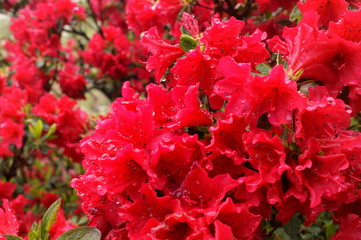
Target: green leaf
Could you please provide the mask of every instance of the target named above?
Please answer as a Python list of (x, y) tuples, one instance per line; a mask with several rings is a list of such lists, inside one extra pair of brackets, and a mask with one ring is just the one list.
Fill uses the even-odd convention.
[(2, 235), (8, 240), (22, 240), (24, 239), (14, 235), (5, 234), (6, 235)]
[(283, 60), (282, 59), (282, 55), (278, 52), (276, 57), (276, 61), (277, 65), (278, 65), (282, 64)]
[(300, 235), (299, 235), (302, 223), (302, 221), (300, 218), (300, 214), (298, 213), (296, 213), (288, 223), (283, 226), (284, 229), (287, 234), (293, 239), (300, 239)]
[(192, 34), (183, 26), (181, 26), (180, 30), (182, 34), (189, 35), (191, 36)]
[(192, 49), (195, 49), (198, 45), (196, 40), (190, 36), (185, 34), (182, 34), (181, 37), (180, 41), (180, 45), (183, 50), (188, 51)]
[(64, 233), (55, 240), (70, 240), (68, 239), (77, 240), (100, 240), (101, 238), (101, 234), (100, 232), (97, 228), (85, 226), (86, 227), (81, 227), (73, 229), (70, 230)]
[(43, 124), (42, 120), (39, 119), (35, 124), (31, 124), (29, 127), (29, 131), (31, 132), (35, 139), (39, 138), (41, 136), (43, 129)]
[(41, 232), (41, 223), (34, 222), (31, 227), (31, 231), (28, 234), (29, 239), (32, 240), (36, 240), (40, 238)]
[(60, 198), (52, 204), (46, 212), (44, 216), (43, 217), (41, 224), (41, 228), (42, 232), (41, 237), (42, 235), (42, 240), (47, 239), (48, 233), (51, 227), (56, 220), (57, 214), (59, 212), (61, 205), (61, 198)]
[(261, 74), (262, 75), (268, 75), (270, 71), (271, 69), (272, 71), (272, 66), (271, 68), (270, 64), (266, 63), (262, 63), (256, 66), (256, 70), (258, 70)]
[(28, 235), (29, 240), (38, 240), (39, 238), (39, 233), (38, 235), (37, 231), (33, 230), (29, 232)]
[(271, 239), (284, 240), (292, 240), (292, 238), (288, 235), (284, 229), (280, 227), (281, 228), (277, 228), (273, 233), (272, 236), (273, 238)]
[(336, 225), (335, 225), (331, 222), (333, 221), (326, 223), (324, 226), (326, 230), (326, 238), (329, 239), (336, 233), (337, 229)]
[(302, 19), (302, 13), (297, 5), (293, 8), (293, 9), (290, 15), (290, 20), (291, 22), (295, 22), (295, 20), (298, 24)]
[(55, 124), (57, 123), (55, 123), (51, 125), (46, 135), (47, 140), (49, 138), (55, 133), (57, 125)]

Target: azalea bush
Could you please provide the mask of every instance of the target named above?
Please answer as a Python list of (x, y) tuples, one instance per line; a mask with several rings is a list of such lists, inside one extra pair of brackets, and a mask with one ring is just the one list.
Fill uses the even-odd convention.
[(0, 239), (60, 240), (69, 239), (107, 240), (126, 239), (334, 239), (361, 239), (361, 31), (361, 0), (291, 0), (287, 1), (253, 0), (83, 0), (3, 0), (0, 8), (0, 74)]

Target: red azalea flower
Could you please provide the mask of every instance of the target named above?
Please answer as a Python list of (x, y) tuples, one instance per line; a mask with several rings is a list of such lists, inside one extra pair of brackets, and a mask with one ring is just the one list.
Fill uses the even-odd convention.
[(258, 188), (262, 186), (272, 184), (280, 180), (282, 175), (286, 171), (291, 168), (286, 164), (286, 155), (284, 147), (279, 138), (275, 136), (271, 138), (265, 131), (255, 130), (248, 132), (243, 137), (244, 142), (245, 150), (249, 155), (248, 161), (252, 167), (253, 171), (251, 171), (243, 177), (248, 191), (253, 192)]
[[(341, 175), (340, 171), (348, 168), (349, 164), (344, 154), (318, 155), (321, 149), (317, 141), (313, 138), (311, 138), (308, 143), (308, 149), (299, 158), (299, 165), (293, 167), (295, 170), (287, 172), (286, 176), (290, 179), (291, 189), (293, 188), (297, 191), (303, 191), (307, 189), (310, 200), (310, 208), (314, 208), (321, 204), (323, 198), (331, 198), (338, 193), (346, 190), (346, 187), (344, 186), (345, 178)], [(291, 192), (285, 194), (290, 196)]]
[(16, 184), (9, 182), (3, 182), (1, 179), (0, 182), (0, 199), (6, 199), (11, 200), (13, 198), (13, 194), (16, 188)]
[(347, 110), (347, 108), (343, 101), (339, 99), (335, 99), (331, 97), (324, 97), (319, 101), (309, 102), (307, 106), (298, 113), (296, 117), (296, 131), (295, 136), (301, 140), (299, 141), (307, 141), (308, 138), (314, 137), (319, 139), (322, 138), (332, 138), (343, 130), (348, 129), (350, 122), (350, 114)]
[(297, 1), (295, 0), (256, 0), (260, 12), (262, 13), (266, 10), (271, 11), (271, 12), (275, 11), (280, 7), (281, 7), (286, 10), (290, 10), (289, 11), (293, 8)]
[(220, 96), (227, 100), (232, 100), (237, 93), (243, 93), (246, 85), (246, 82), (250, 81), (251, 75), (251, 69), (249, 64), (243, 64), (239, 65), (230, 57), (225, 57), (220, 59), (219, 64), (219, 68), (222, 72), (225, 78), (217, 82), (214, 87), (214, 92)]
[(360, 42), (361, 40), (361, 10), (357, 10), (359, 11), (348, 11), (342, 16), (338, 22), (330, 22), (329, 24), (329, 28), (328, 33), (330, 36), (337, 35), (344, 39), (349, 40), (355, 42)]
[(207, 126), (212, 124), (211, 113), (206, 110), (201, 109), (201, 103), (198, 97), (199, 89), (198, 84), (194, 86), (190, 86), (184, 96), (184, 102), (177, 104), (181, 105), (180, 109), (176, 116), (176, 119), (178, 126)]
[(219, 153), (223, 154), (233, 159), (236, 164), (240, 164), (243, 160), (244, 154), (244, 144), (242, 139), (242, 135), (246, 132), (247, 123), (244, 117), (233, 116), (231, 114), (227, 119), (223, 120), (219, 119), (218, 120), (217, 126), (209, 128), (212, 133), (212, 137), (211, 144), (207, 148), (211, 151), (215, 151)]
[(198, 167), (195, 167), (184, 180), (184, 184), (183, 188), (180, 193), (182, 194), (183, 201), (191, 205), (199, 205), (202, 207), (212, 207), (218, 204), (224, 197), (227, 192), (238, 185), (240, 183), (233, 179), (227, 174), (218, 175), (213, 178), (208, 177), (208, 175), (206, 171)]
[(116, 80), (119, 76), (127, 74), (128, 66), (130, 63), (129, 51), (131, 44), (127, 38), (122, 32), (121, 28), (108, 26), (110, 27), (102, 27), (104, 37), (97, 33), (93, 36), (88, 45), (88, 49), (82, 52), (82, 56), (84, 57), (84, 61), (100, 69), (99, 76), (108, 75)]
[(150, 238), (163, 239), (172, 239), (176, 240), (185, 239), (195, 239), (199, 238), (203, 235), (198, 226), (196, 219), (190, 216), (183, 212), (184, 213), (179, 213), (171, 214), (166, 216), (164, 222), (159, 222), (154, 219), (147, 224), (147, 228), (143, 228), (143, 232), (145, 236), (149, 236)]
[(154, 111), (154, 119), (158, 124), (167, 123), (163, 126), (169, 128), (191, 126), (206, 126), (212, 124), (211, 116), (210, 112), (202, 108), (202, 106), (198, 96), (199, 93), (198, 84), (193, 86), (188, 87), (184, 86), (177, 86), (172, 89), (168, 92), (163, 88), (159, 86), (155, 86), (151, 85), (148, 87), (149, 99), (153, 107)]
[(306, 99), (298, 93), (296, 83), (286, 78), (282, 65), (278, 65), (270, 72), (269, 76), (260, 77), (255, 75), (254, 79), (249, 81), (245, 90), (246, 94), (239, 92), (235, 101), (231, 100), (226, 107), (226, 111), (230, 113), (231, 112), (240, 109), (241, 107), (237, 106), (237, 100), (244, 105), (243, 108), (243, 113), (245, 114), (254, 121), (260, 117), (263, 113), (267, 113), (268, 120), (272, 125), (277, 126), (284, 123), (290, 123), (293, 119), (292, 115), (294, 110), (303, 107)]
[(61, 97), (58, 101), (54, 95), (50, 94), (46, 94), (40, 99), (39, 104), (35, 106), (32, 110), (34, 114), (44, 119), (49, 125), (56, 124), (56, 130), (55, 135), (58, 137), (53, 140), (49, 140), (60, 147), (63, 147), (66, 155), (70, 157), (76, 161), (80, 161), (82, 156), (79, 150), (79, 143), (80, 135), (83, 134), (88, 123), (86, 113), (79, 109), (80, 108), (75, 108), (76, 101), (71, 100), (65, 96)]
[(233, 16), (228, 21), (222, 22), (219, 19), (215, 18), (212, 19), (212, 26), (204, 31), (201, 40), (204, 44), (206, 48), (204, 52), (208, 55), (219, 58), (222, 56), (232, 55), (235, 51), (235, 46), (240, 45), (240, 40), (239, 36), (242, 29), (245, 24), (243, 21), (236, 20)]
[(172, 76), (171, 75), (170, 86), (180, 85), (183, 86), (188, 86), (200, 83), (200, 87), (205, 93), (210, 94), (212, 91), (212, 87), (215, 81), (216, 69), (217, 61), (207, 55), (202, 54), (198, 46), (196, 50), (191, 50), (186, 54), (185, 58), (178, 59), (175, 65), (171, 70)]
[(340, 228), (334, 236), (329, 239), (334, 240), (341, 240), (346, 239), (353, 240), (357, 240), (360, 238), (361, 230), (361, 220), (359, 216), (355, 214), (350, 214), (346, 216), (348, 217), (341, 218), (340, 224)]
[(128, 236), (132, 239), (137, 239), (141, 238), (146, 234), (142, 232), (142, 228), (147, 229), (149, 224), (154, 219), (162, 222), (167, 215), (177, 213), (181, 213), (180, 202), (168, 196), (162, 197), (158, 197), (153, 189), (147, 184), (145, 184), (140, 191), (143, 195), (143, 197), (136, 200), (133, 204), (129, 205), (125, 205), (117, 209), (119, 216), (122, 220), (126, 222), (126, 227), (128, 231)]
[(3, 199), (2, 209), (1, 207), (0, 210), (0, 234), (8, 234), (17, 235), (19, 228), (19, 224), (15, 215), (13, 211), (9, 206), (9, 202), (7, 199)]
[(63, 70), (59, 72), (59, 79), (60, 77), (59, 83), (61, 87), (63, 93), (64, 93), (70, 97), (75, 98), (84, 98), (85, 86), (86, 82), (83, 75), (77, 74), (77, 73), (79, 69), (73, 63), (67, 62)]
[(131, 0), (126, 2), (126, 13), (128, 25), (133, 31), (139, 35), (141, 32), (145, 31), (154, 26), (158, 27), (158, 30), (161, 31), (163, 25), (159, 13), (156, 9), (155, 3), (151, 0)]
[(167, 43), (159, 37), (156, 27), (153, 27), (147, 31), (142, 38), (142, 42), (145, 47), (151, 52), (152, 56), (148, 59), (147, 64), (147, 71), (155, 70), (155, 77), (158, 82), (160, 81), (162, 77), (165, 73), (168, 67), (180, 57), (184, 55), (184, 51), (178, 46), (171, 45)]
[(319, 31), (313, 23), (318, 20), (314, 12), (308, 12), (304, 14), (303, 19), (296, 28), (289, 29), (285, 28), (283, 36), (286, 42), (282, 42), (276, 37), (269, 41), (270, 48), (274, 51), (282, 53), (285, 57), (288, 63), (288, 74), (291, 75), (303, 70), (302, 77), (318, 80), (322, 82), (327, 87), (331, 96), (336, 97), (341, 89), (342, 86), (359, 85), (359, 72), (361, 57), (360, 51), (361, 45), (346, 40), (337, 35), (331, 35), (323, 31)]
[(155, 174), (151, 176), (150, 182), (152, 187), (163, 190), (165, 194), (173, 194), (178, 190), (185, 178), (189, 173), (194, 163), (199, 162), (204, 156), (204, 146), (201, 144), (196, 135), (183, 134), (182, 136), (162, 136), (162, 141), (159, 141), (157, 148), (153, 153), (151, 157), (152, 166), (151, 167)]
[(254, 68), (255, 64), (264, 62), (270, 57), (269, 52), (265, 47), (265, 44), (262, 42), (266, 39), (267, 35), (268, 34), (258, 29), (256, 29), (252, 35), (248, 36), (247, 35), (242, 37), (241, 44), (236, 48), (237, 50), (235, 54), (233, 54), (233, 57), (236, 62), (243, 63), (241, 62), (247, 63), (247, 62), (251, 63)]
[(193, 37), (197, 37), (198, 36), (200, 32), (199, 31), (198, 21), (196, 20), (194, 16), (191, 15), (186, 12), (183, 12), (182, 15), (182, 25)]
[(315, 10), (320, 17), (318, 20), (318, 24), (322, 27), (324, 28), (324, 27), (328, 28), (329, 22), (337, 22), (340, 18), (342, 16), (345, 14), (348, 6), (347, 2), (344, 0), (307, 0), (307, 1), (303, 3), (299, 2), (298, 5), (300, 9), (303, 13)]
[[(232, 232), (233, 238), (242, 239), (251, 239), (258, 227), (260, 223), (262, 216), (251, 214), (248, 209), (244, 205), (240, 204), (234, 204), (228, 197), (225, 202), (220, 206), (214, 219), (214, 223), (215, 225), (217, 220), (223, 224), (223, 230), (227, 231), (227, 235), (230, 235), (229, 228), (225, 227), (224, 226), (225, 225), (231, 228)], [(219, 236), (220, 232), (215, 234)], [(220, 230), (221, 227), (219, 225), (218, 228)], [(218, 239), (221, 240), (222, 238)]]

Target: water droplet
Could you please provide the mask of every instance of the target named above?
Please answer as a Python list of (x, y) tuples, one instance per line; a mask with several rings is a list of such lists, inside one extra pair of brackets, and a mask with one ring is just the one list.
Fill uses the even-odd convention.
[(105, 195), (107, 191), (107, 190), (104, 186), (100, 185), (98, 185), (97, 188), (97, 193), (100, 195)]
[(349, 105), (345, 105), (345, 109), (348, 114), (351, 114), (352, 113), (352, 109)]
[(330, 97), (327, 97), (326, 99), (329, 104), (333, 106), (335, 106), (336, 103), (335, 102), (334, 98)]

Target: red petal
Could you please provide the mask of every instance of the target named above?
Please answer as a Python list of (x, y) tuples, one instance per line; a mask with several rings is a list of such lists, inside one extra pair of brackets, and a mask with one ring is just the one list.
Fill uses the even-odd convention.
[(153, 27), (147, 31), (142, 38), (142, 42), (145, 47), (151, 52), (152, 56), (148, 58), (147, 65), (147, 70), (152, 71), (150, 70), (155, 70), (155, 77), (158, 83), (166, 71), (168, 67), (180, 57), (184, 55), (184, 51), (178, 46), (174, 46), (167, 43), (159, 37), (158, 32), (156, 27)]

